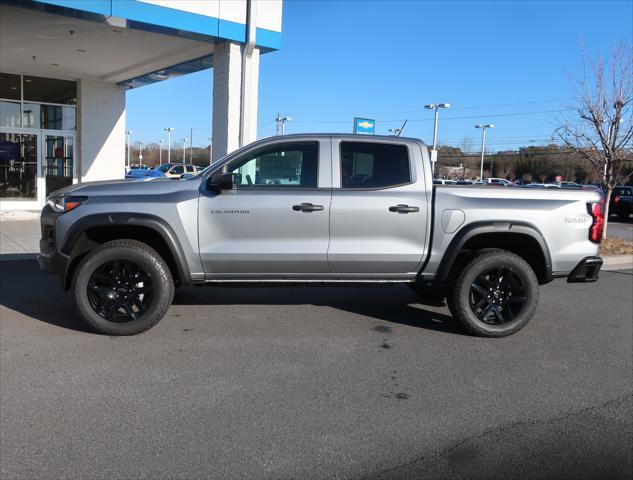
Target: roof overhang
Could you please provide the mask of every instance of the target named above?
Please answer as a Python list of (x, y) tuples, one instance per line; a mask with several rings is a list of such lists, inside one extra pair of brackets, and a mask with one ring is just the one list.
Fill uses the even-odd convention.
[[(142, 0), (48, 0), (34, 1), (0, 0), (0, 71), (73, 79), (92, 79), (134, 87), (213, 67), (214, 43), (227, 40), (243, 42), (246, 34), (245, 25), (211, 16), (164, 6), (173, 5), (174, 1)], [(257, 28), (257, 43), (264, 53), (279, 47), (280, 33)], [(207, 0), (198, 7), (208, 13), (208, 9), (227, 0)], [(197, 2), (182, 2), (190, 5)], [(280, 2), (274, 2), (281, 9)]]

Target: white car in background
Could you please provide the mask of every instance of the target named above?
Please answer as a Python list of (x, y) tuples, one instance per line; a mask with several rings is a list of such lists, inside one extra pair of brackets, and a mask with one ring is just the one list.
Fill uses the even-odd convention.
[(156, 170), (161, 171), (166, 177), (171, 178), (175, 178), (180, 179), (183, 175), (188, 174), (194, 175), (198, 173), (199, 169), (196, 165), (179, 163), (164, 163), (157, 167), (156, 166)]
[(497, 185), (500, 186), (508, 187), (513, 185), (512, 182), (502, 178), (493, 178), (495, 177), (486, 179), (487, 184)]

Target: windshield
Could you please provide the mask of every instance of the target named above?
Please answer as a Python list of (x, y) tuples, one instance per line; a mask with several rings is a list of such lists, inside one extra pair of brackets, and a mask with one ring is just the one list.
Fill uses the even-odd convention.
[(159, 171), (160, 171), (164, 173), (168, 171), (171, 166), (171, 164), (167, 163), (166, 164), (162, 164), (155, 169)]

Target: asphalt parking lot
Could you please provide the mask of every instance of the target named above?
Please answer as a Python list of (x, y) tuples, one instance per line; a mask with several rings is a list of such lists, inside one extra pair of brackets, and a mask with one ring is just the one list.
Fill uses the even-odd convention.
[(180, 288), (167, 318), (142, 336), (114, 338), (87, 333), (76, 319), (68, 298), (59, 292), (56, 278), (38, 272), (34, 260), (17, 256), (0, 263), (0, 401), (0, 475), (1, 479), (91, 478), (627, 478), (633, 468), (632, 311), (633, 271), (604, 272), (599, 283), (570, 285), (558, 280), (541, 290), (541, 305), (531, 323), (515, 336), (495, 340), (470, 337), (452, 321), (446, 308), (423, 306), (407, 287), (266, 289)]
[(629, 219), (625, 221), (621, 221), (613, 219), (613, 218), (609, 220), (607, 233), (610, 238), (619, 238), (630, 241), (633, 241), (633, 217), (629, 217)]

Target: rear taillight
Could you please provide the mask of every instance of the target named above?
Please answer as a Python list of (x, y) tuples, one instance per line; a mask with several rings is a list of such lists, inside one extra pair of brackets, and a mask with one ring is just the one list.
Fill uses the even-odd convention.
[(619, 196), (615, 196), (614, 201), (614, 202), (616, 205), (620, 202), (620, 198)]
[(589, 232), (589, 240), (595, 243), (600, 243), (602, 239), (604, 223), (604, 209), (605, 201), (603, 197), (598, 203), (587, 203), (587, 211), (591, 216), (593, 220)]

